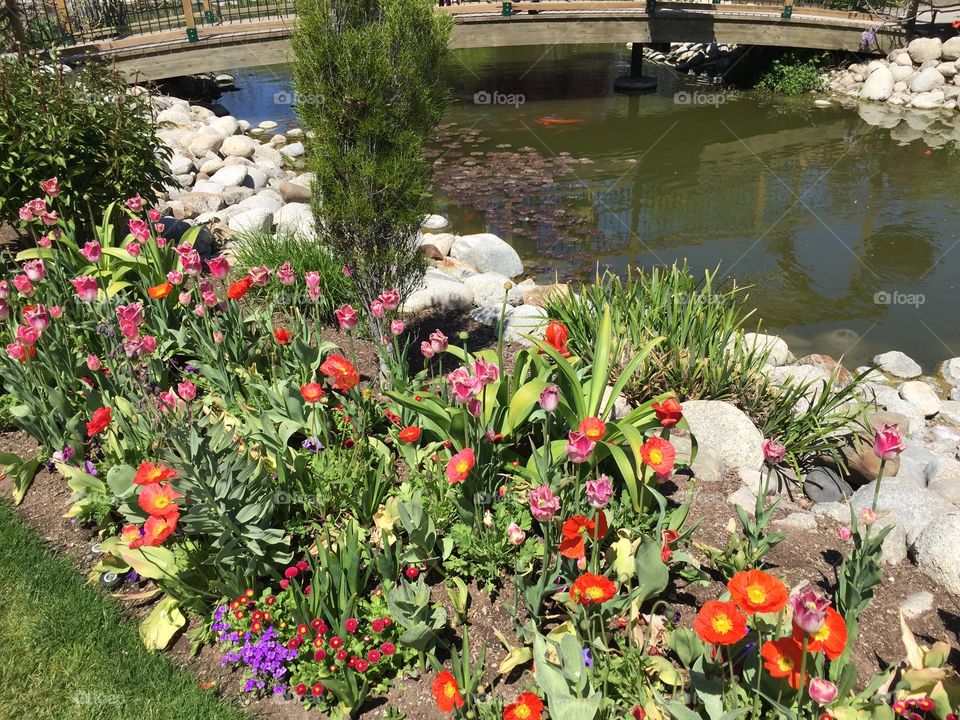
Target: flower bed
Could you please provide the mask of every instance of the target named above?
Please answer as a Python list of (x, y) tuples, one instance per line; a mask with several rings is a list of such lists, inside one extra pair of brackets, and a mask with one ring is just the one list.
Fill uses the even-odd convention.
[[(18, 270), (0, 289), (11, 340), (0, 373), (15, 402), (10, 414), (44, 449), (39, 459), (3, 457), (21, 500), (42, 461), (50, 460), (75, 494), (69, 516), (96, 528), (101, 537), (97, 576), (137, 573), (165, 593), (140, 627), (148, 646), (167, 647), (195, 613), (192, 639), (215, 646), (244, 693), (282, 696), (336, 716), (356, 715), (408, 676), (428, 682), (438, 711), (465, 717), (636, 718), (833, 717), (838, 718), (951, 717), (960, 692), (942, 643), (922, 648), (904, 627), (908, 664), (871, 678), (859, 678), (851, 654), (861, 618), (883, 576), (878, 560), (886, 530), (874, 530), (872, 514), (850, 515), (848, 552), (829, 586), (786, 585), (764, 559), (783, 537), (767, 530), (774, 511), (762, 491), (752, 516), (740, 507), (738, 540), (712, 555), (712, 574), (724, 582), (685, 624), (671, 605), (681, 587), (717, 587), (690, 549), (695, 482), (677, 496), (665, 489), (684, 482), (697, 450), (677, 398), (668, 391), (615, 415), (615, 401), (659, 342), (656, 338), (622, 359), (611, 307), (597, 304), (588, 354), (558, 321), (506, 361), (504, 343), (477, 349), (467, 335), (455, 342), (438, 330), (416, 344), (399, 313), (401, 294), (387, 288), (362, 311), (344, 305), (327, 318), (319, 274), (297, 275), (290, 266), (254, 268), (237, 278), (223, 257), (202, 264), (188, 234), (175, 245), (161, 238), (163, 220), (137, 197), (109, 210), (94, 239), (77, 238), (50, 180), (20, 214), (37, 233), (37, 247), (20, 253)], [(511, 619), (495, 629), (507, 651), (499, 674), (523, 673), (506, 695), (492, 691), (486, 648), (470, 642), (485, 631), (470, 619), (471, 585), (496, 598)], [(376, 377), (361, 378), (356, 352), (361, 327), (380, 350)], [(886, 426), (874, 438), (881, 465), (904, 449), (898, 429)], [(787, 449), (772, 437), (762, 444), (768, 474), (787, 457)], [(334, 321), (347, 336), (342, 349), (323, 339), (323, 325)]]

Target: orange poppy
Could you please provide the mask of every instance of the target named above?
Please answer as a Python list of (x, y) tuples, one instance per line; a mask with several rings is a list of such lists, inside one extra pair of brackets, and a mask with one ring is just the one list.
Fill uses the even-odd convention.
[(596, 417), (587, 417), (579, 423), (579, 430), (588, 438), (594, 442), (601, 440), (605, 434), (605, 423), (600, 419)]
[(504, 720), (540, 720), (543, 707), (543, 702), (535, 693), (527, 692), (518, 696), (516, 701), (504, 707)]
[(670, 428), (676, 425), (682, 419), (682, 407), (675, 397), (671, 397), (660, 403), (652, 403), (651, 407), (655, 412), (659, 423), (665, 428)]
[(763, 646), (761, 652), (765, 667), (772, 677), (787, 678), (789, 684), (794, 690), (798, 690), (800, 686), (800, 670), (803, 652), (802, 647), (793, 637), (786, 637), (773, 641), (767, 641)]
[(451, 484), (465, 481), (475, 464), (475, 455), (473, 449), (467, 448), (452, 456), (448, 462), (446, 468), (446, 473), (448, 480)]
[(452, 713), (455, 707), (460, 708), (465, 704), (460, 694), (457, 682), (453, 675), (448, 670), (443, 670), (436, 676), (432, 687), (433, 695), (439, 710), (445, 713)]
[(745, 614), (750, 615), (757, 613), (777, 613), (785, 607), (788, 599), (788, 591), (786, 587), (780, 580), (765, 572), (758, 570), (750, 570), (736, 573), (727, 585), (732, 598)]
[(238, 300), (245, 296), (252, 286), (253, 284), (253, 279), (248, 275), (243, 278), (233, 283), (229, 288), (226, 294), (227, 299)]
[(574, 581), (569, 592), (571, 599), (576, 603), (585, 605), (605, 603), (616, 595), (617, 591), (616, 585), (606, 577), (589, 573), (585, 573)]
[(676, 453), (672, 444), (668, 441), (656, 436), (648, 439), (641, 448), (641, 456), (643, 463), (652, 468), (654, 472), (660, 475), (665, 475), (670, 473), (673, 469)]
[(93, 437), (107, 428), (111, 422), (112, 410), (110, 407), (101, 407), (94, 411), (91, 416), (91, 420), (86, 423), (88, 437)]
[(570, 353), (567, 347), (569, 332), (565, 326), (561, 323), (556, 321), (551, 321), (548, 325), (545, 331), (545, 341), (559, 353), (564, 357), (569, 357)]
[(144, 462), (139, 465), (132, 482), (138, 485), (149, 485), (161, 482), (165, 482), (176, 477), (178, 473), (160, 463)]
[(148, 288), (147, 292), (150, 297), (156, 299), (161, 299), (167, 297), (171, 292), (174, 286), (169, 282), (164, 282)]
[(585, 558), (585, 536), (589, 536), (595, 540), (605, 538), (608, 528), (604, 512), (597, 513), (598, 521), (579, 515), (570, 517), (564, 524), (562, 528), (562, 539), (559, 545), (559, 551), (563, 556), (573, 559)]
[(330, 381), (334, 389), (345, 391), (350, 389), (357, 385), (359, 381), (359, 374), (353, 364), (344, 357), (338, 354), (332, 354), (320, 365), (319, 369)]
[(407, 426), (401, 430), (398, 434), (399, 439), (403, 442), (408, 443), (413, 443), (418, 441), (421, 435), (421, 428), (414, 426)]
[(145, 485), (138, 496), (138, 503), (144, 511), (153, 516), (162, 516), (177, 512), (178, 507), (174, 500), (183, 497), (168, 483)]
[[(830, 660), (837, 660), (845, 650), (848, 638), (847, 628), (844, 618), (833, 607), (828, 607), (824, 622), (820, 629), (808, 636), (808, 651), (813, 652), (818, 652), (822, 650)], [(802, 645), (804, 631), (794, 624), (793, 629), (793, 638)]]
[[(172, 512), (166, 515), (149, 517), (144, 524), (144, 534), (139, 540), (139, 544), (147, 546), (157, 546), (161, 544), (173, 533), (176, 528), (179, 516), (179, 512)], [(128, 546), (134, 549), (134, 544), (138, 540), (134, 540)]]
[(307, 402), (313, 403), (318, 401), (325, 395), (320, 384), (315, 382), (302, 385), (300, 389), (303, 399)]
[(716, 645), (729, 645), (740, 641), (748, 634), (746, 618), (734, 602), (730, 601), (711, 600), (704, 604), (694, 620), (693, 626), (697, 634), (706, 642)]

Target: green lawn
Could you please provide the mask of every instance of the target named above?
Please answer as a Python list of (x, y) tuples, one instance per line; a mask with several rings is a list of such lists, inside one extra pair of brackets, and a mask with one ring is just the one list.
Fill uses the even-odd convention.
[(123, 618), (116, 603), (85, 582), (68, 560), (44, 548), (41, 538), (21, 523), (6, 501), (0, 501), (0, 718), (24, 720), (50, 719), (67, 720), (240, 720), (247, 716), (197, 687), (196, 678), (175, 668), (160, 654), (151, 654), (142, 646), (135, 626)]

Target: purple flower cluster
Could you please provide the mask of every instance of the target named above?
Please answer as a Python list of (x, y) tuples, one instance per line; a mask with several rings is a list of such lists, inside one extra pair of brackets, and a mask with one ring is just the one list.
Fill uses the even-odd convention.
[(222, 666), (240, 663), (250, 675), (243, 687), (244, 692), (252, 692), (264, 689), (269, 681), (274, 695), (281, 695), (287, 690), (281, 681), (287, 672), (286, 663), (297, 657), (297, 651), (286, 647), (283, 643), (277, 640), (275, 627), (269, 626), (261, 635), (253, 635), (249, 632), (240, 633), (232, 630), (230, 624), (224, 621), (228, 606), (220, 605), (214, 613), (214, 622), (211, 627), (221, 645), (230, 646), (221, 659)]

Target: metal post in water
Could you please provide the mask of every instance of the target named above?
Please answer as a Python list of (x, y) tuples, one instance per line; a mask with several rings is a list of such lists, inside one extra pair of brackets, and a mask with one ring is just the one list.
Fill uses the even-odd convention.
[(635, 92), (647, 92), (657, 89), (657, 78), (650, 76), (644, 76), (642, 72), (643, 54), (644, 45), (639, 42), (632, 42), (631, 47), (631, 56), (630, 75), (617, 77), (614, 82), (614, 91), (628, 93)]

